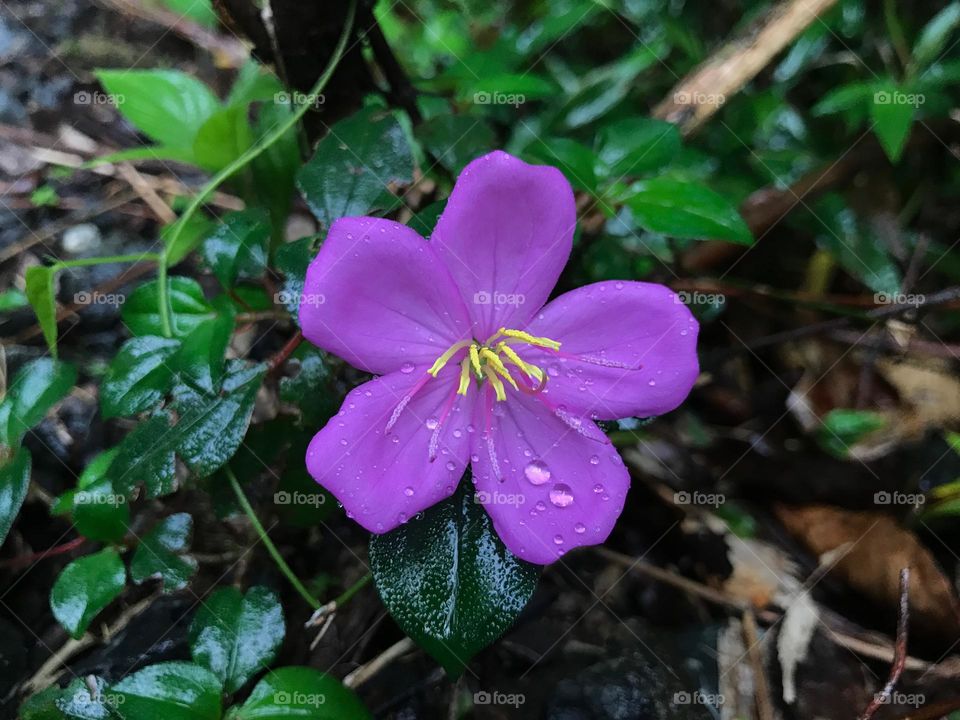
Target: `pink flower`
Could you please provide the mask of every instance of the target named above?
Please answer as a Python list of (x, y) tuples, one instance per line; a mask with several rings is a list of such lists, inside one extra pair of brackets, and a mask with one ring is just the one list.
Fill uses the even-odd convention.
[(572, 187), (555, 167), (531, 166), (499, 150), (475, 160), (462, 171), (429, 242), (404, 225), (374, 217), (342, 218), (333, 224), (320, 251), (308, 269), (299, 317), (305, 338), (377, 377), (349, 392), (339, 413), (312, 439), (305, 462), (312, 476), (344, 505), (349, 516), (374, 533), (384, 533), (452, 494), (470, 463), (477, 492), (504, 543), (515, 555), (534, 563), (548, 564), (573, 547), (603, 543), (623, 508), (630, 477), (621, 457), (593, 420), (664, 414), (683, 402), (699, 373), (696, 352), (697, 322), (676, 295), (665, 286), (638, 282), (600, 282), (571, 291), (545, 304), (571, 252), (576, 216)]

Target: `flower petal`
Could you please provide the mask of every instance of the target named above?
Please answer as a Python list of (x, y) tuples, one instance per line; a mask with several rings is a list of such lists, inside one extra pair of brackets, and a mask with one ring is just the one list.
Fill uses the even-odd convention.
[[(458, 368), (445, 368), (435, 380), (426, 375), (427, 366), (421, 366), (409, 373), (397, 372), (364, 383), (348, 394), (339, 412), (315, 436), (309, 446), (306, 459), (307, 469), (317, 482), (331, 492), (359, 524), (375, 533), (387, 532), (417, 513), (451, 495), (459, 482), (468, 462), (469, 434), (466, 427), (471, 422), (474, 393), (463, 396), (456, 395)], [(435, 440), (436, 458), (430, 462), (432, 427), (452, 399), (452, 404)], [(414, 392), (388, 431), (387, 427), (401, 401)], [(414, 391), (424, 378), (429, 378), (418, 390)]]
[(546, 166), (532, 166), (502, 151), (496, 151), (472, 161), (459, 176), (430, 241), (444, 261), (457, 284), (472, 320), (474, 337), (482, 341), (501, 327), (521, 327), (547, 300), (570, 254), (576, 219), (573, 190), (558, 169)]
[(553, 407), (563, 406), (573, 414), (596, 419), (615, 419), (633, 416), (646, 417), (663, 414), (677, 407), (688, 395), (699, 373), (696, 344), (699, 325), (687, 307), (673, 291), (662, 285), (637, 282), (608, 281), (585, 286), (565, 294), (550, 302), (525, 329), (533, 335), (549, 337), (562, 343), (559, 353), (537, 348), (517, 349), (525, 359), (547, 369), (548, 380), (542, 396)]
[(430, 364), (453, 343), (468, 335), (469, 320), (455, 284), (434, 250), (422, 237), (406, 226), (379, 218), (353, 217), (336, 220), (318, 254), (308, 268), (299, 314), (300, 323), (305, 337), (318, 346), (343, 358), (356, 367), (379, 374), (395, 371), (408, 364)]
[(629, 474), (613, 445), (595, 437), (605, 438), (599, 429), (588, 420), (591, 428), (575, 431), (535, 398), (512, 393), (507, 401), (494, 404), (491, 426), (492, 448), (486, 442), (483, 398), (476, 403), (477, 431), (473, 436), (472, 463), (478, 501), (484, 504), (501, 539), (516, 556), (533, 563), (549, 564), (574, 547), (603, 543), (607, 538), (623, 508), (629, 481)]

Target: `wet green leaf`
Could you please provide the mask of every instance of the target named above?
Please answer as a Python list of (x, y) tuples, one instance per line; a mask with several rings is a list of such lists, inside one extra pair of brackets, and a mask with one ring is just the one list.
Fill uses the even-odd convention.
[(50, 408), (70, 392), (76, 381), (76, 370), (72, 365), (49, 358), (39, 358), (23, 365), (10, 382), (6, 396), (0, 404), (0, 445), (12, 449), (18, 446), (23, 436), (43, 419)]
[(917, 95), (890, 83), (877, 85), (870, 108), (870, 114), (874, 124), (873, 128), (885, 152), (892, 162), (897, 162), (902, 153), (920, 101)]
[(492, 129), (484, 119), (476, 116), (444, 114), (429, 119), (416, 128), (415, 134), (426, 150), (437, 159), (440, 164), (455, 174), (459, 173), (469, 162), (495, 148), (496, 140)]
[(14, 457), (0, 465), (0, 545), (1, 547), (25, 499), (30, 480), (31, 462), (31, 456), (28, 450), (24, 448), (20, 448)]
[(161, 579), (165, 593), (185, 588), (197, 569), (198, 564), (195, 558), (188, 554), (192, 530), (192, 517), (187, 513), (178, 513), (166, 517), (148, 533), (142, 537), (131, 561), (130, 574), (134, 583), (141, 584), (151, 578)]
[(960, 24), (960, 3), (953, 2), (942, 9), (926, 24), (920, 33), (912, 52), (913, 63), (917, 68), (922, 68), (937, 60), (945, 48), (951, 36)]
[(66, 566), (53, 585), (50, 595), (50, 603), (55, 619), (75, 638), (82, 636), (95, 616), (114, 600), (123, 590), (126, 578), (126, 570), (117, 552), (111, 548), (75, 560)]
[(256, 585), (243, 596), (237, 588), (229, 587), (217, 590), (202, 603), (190, 627), (190, 646), (194, 661), (209, 669), (217, 676), (227, 692), (235, 692), (258, 673), (267, 669), (274, 659), (285, 634), (285, 629), (282, 608), (275, 593), (267, 588)]
[(118, 695), (117, 704), (122, 711), (123, 717), (129, 720), (218, 720), (221, 716), (220, 680), (207, 669), (195, 664), (183, 662), (164, 662), (148, 666), (122, 680), (111, 688), (111, 692)]
[(279, 385), (280, 400), (298, 406), (304, 426), (318, 428), (338, 410), (340, 400), (334, 386), (326, 355), (313, 345), (302, 344), (290, 358), (299, 364), (299, 368), (294, 376), (281, 378)]
[(201, 246), (202, 256), (222, 285), (227, 289), (231, 288), (238, 278), (253, 278), (261, 276), (265, 270), (271, 229), (268, 211), (261, 208), (249, 208), (226, 214), (213, 233), (204, 240)]
[(174, 449), (175, 436), (171, 427), (169, 415), (165, 412), (160, 412), (143, 421), (127, 435), (117, 448), (117, 454), (110, 466), (108, 473), (115, 492), (129, 498), (137, 486), (143, 483), (148, 497), (158, 497), (174, 491), (176, 482)]
[(182, 344), (177, 340), (148, 335), (132, 338), (124, 343), (110, 364), (100, 388), (101, 407), (104, 418), (132, 415), (151, 409), (159, 403), (172, 387), (175, 369), (172, 359)]
[(130, 515), (127, 497), (115, 492), (109, 476), (109, 469), (117, 454), (117, 449), (98, 454), (87, 466), (78, 479), (77, 488), (60, 499), (70, 504), (77, 530), (82, 535), (93, 540), (116, 542), (123, 538), (129, 527)]
[[(190, 333), (201, 323), (216, 316), (215, 310), (206, 300), (198, 283), (190, 278), (176, 276), (168, 278), (168, 293), (172, 314), (173, 333), (175, 337), (184, 337)], [(162, 336), (162, 328), (159, 315), (157, 294), (158, 282), (154, 279), (138, 287), (128, 298), (122, 309), (122, 319), (134, 336), (151, 335)]]
[(232, 708), (228, 714), (229, 720), (285, 720), (289, 719), (308, 720), (368, 720), (372, 717), (355, 694), (334, 678), (313, 668), (292, 666), (280, 668), (269, 673), (257, 684), (243, 705)]
[(306, 270), (310, 262), (316, 254), (315, 246), (319, 240), (319, 236), (306, 237), (283, 245), (276, 251), (276, 269), (283, 273), (284, 279), (280, 291), (277, 295), (277, 301), (286, 307), (294, 319), (298, 322), (298, 311), (303, 291)]
[(226, 297), (215, 298), (220, 314), (197, 325), (190, 334), (185, 337), (172, 363), (184, 379), (204, 391), (212, 393), (222, 382), (225, 364), (225, 355), (234, 329), (235, 317), (233, 309), (229, 302), (218, 303)]
[(482, 506), (474, 502), (469, 483), (463, 483), (453, 497), (433, 507), (389, 533), (371, 536), (369, 549), (371, 570), (380, 596), (397, 624), (452, 675), (460, 675), (472, 656), (501, 636), (512, 624), (535, 590), (540, 569), (513, 556), (500, 540)]
[(52, 356), (57, 358), (57, 330), (55, 290), (53, 285), (55, 273), (53, 268), (48, 266), (30, 266), (25, 273), (25, 292), (28, 300), (35, 312), (46, 342)]
[(672, 123), (650, 118), (629, 118), (606, 125), (599, 132), (596, 143), (596, 151), (599, 162), (598, 173), (607, 178), (619, 180), (626, 176), (635, 176), (658, 170), (671, 162), (681, 148), (680, 134), (676, 126)]

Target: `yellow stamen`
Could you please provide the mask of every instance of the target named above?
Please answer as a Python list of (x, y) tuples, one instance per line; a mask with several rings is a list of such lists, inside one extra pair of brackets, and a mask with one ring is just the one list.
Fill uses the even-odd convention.
[(535, 378), (538, 382), (542, 381), (543, 373), (540, 368), (523, 360), (512, 348), (503, 341), (497, 344), (496, 351), (504, 354), (510, 362), (517, 366), (528, 378), (533, 379)]
[(491, 370), (489, 366), (483, 366), (483, 372), (493, 388), (495, 392), (497, 401), (506, 401), (506, 394), (504, 385), (500, 378)]
[(502, 328), (497, 332), (509, 338), (518, 340), (536, 346), (555, 350), (559, 350), (561, 343), (548, 338), (534, 336), (522, 331)]
[(458, 390), (457, 394), (462, 395), (466, 395), (470, 385), (470, 362), (469, 358), (464, 358), (461, 362), (461, 370)]
[(427, 372), (435, 378), (440, 371), (458, 351), (471, 345), (472, 340), (466, 340), (455, 343), (437, 359)]
[(496, 353), (485, 347), (480, 353), (481, 357), (486, 360), (487, 365), (509, 382), (515, 389), (519, 389), (516, 383)]
[(470, 360), (478, 379), (483, 380), (483, 373), (481, 367), (477, 343), (470, 344), (469, 355)]

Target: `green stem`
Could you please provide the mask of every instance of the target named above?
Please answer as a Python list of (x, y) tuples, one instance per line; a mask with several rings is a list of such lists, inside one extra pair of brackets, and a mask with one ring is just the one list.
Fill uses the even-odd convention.
[(372, 579), (372, 574), (368, 572), (350, 587), (346, 589), (343, 593), (332, 601), (334, 607), (339, 608), (346, 603), (358, 592), (368, 584)]
[(155, 253), (139, 253), (137, 254), (119, 255), (78, 259), (74, 260), (62, 261), (55, 263), (53, 267), (57, 270), (75, 267), (93, 266), (101, 264), (152, 261), (160, 261), (160, 255)]
[(164, 253), (159, 260), (157, 280), (157, 293), (161, 331), (165, 338), (170, 338), (173, 336), (172, 319), (172, 312), (169, 301), (167, 273), (168, 267), (166, 253)]
[(231, 468), (227, 465), (224, 470), (238, 501), (278, 568), (282, 572), (297, 591), (314, 610), (319, 609), (322, 604), (311, 594), (297, 577), (283, 558), (263, 527)]
[[(220, 185), (265, 151), (297, 124), (313, 104), (308, 101), (296, 108), (289, 117), (214, 176), (191, 201), (172, 231), (167, 247), (175, 246), (183, 229), (197, 211)], [(306, 98), (312, 98), (319, 95), (331, 78), (345, 51), (347, 42), (352, 32), (356, 8), (356, 0), (351, 0), (343, 30), (329, 62), (323, 72), (309, 92)], [(166, 258), (161, 258), (160, 263), (160, 289), (158, 293), (159, 312), (165, 336), (170, 337), (169, 331), (172, 326), (166, 290)]]

